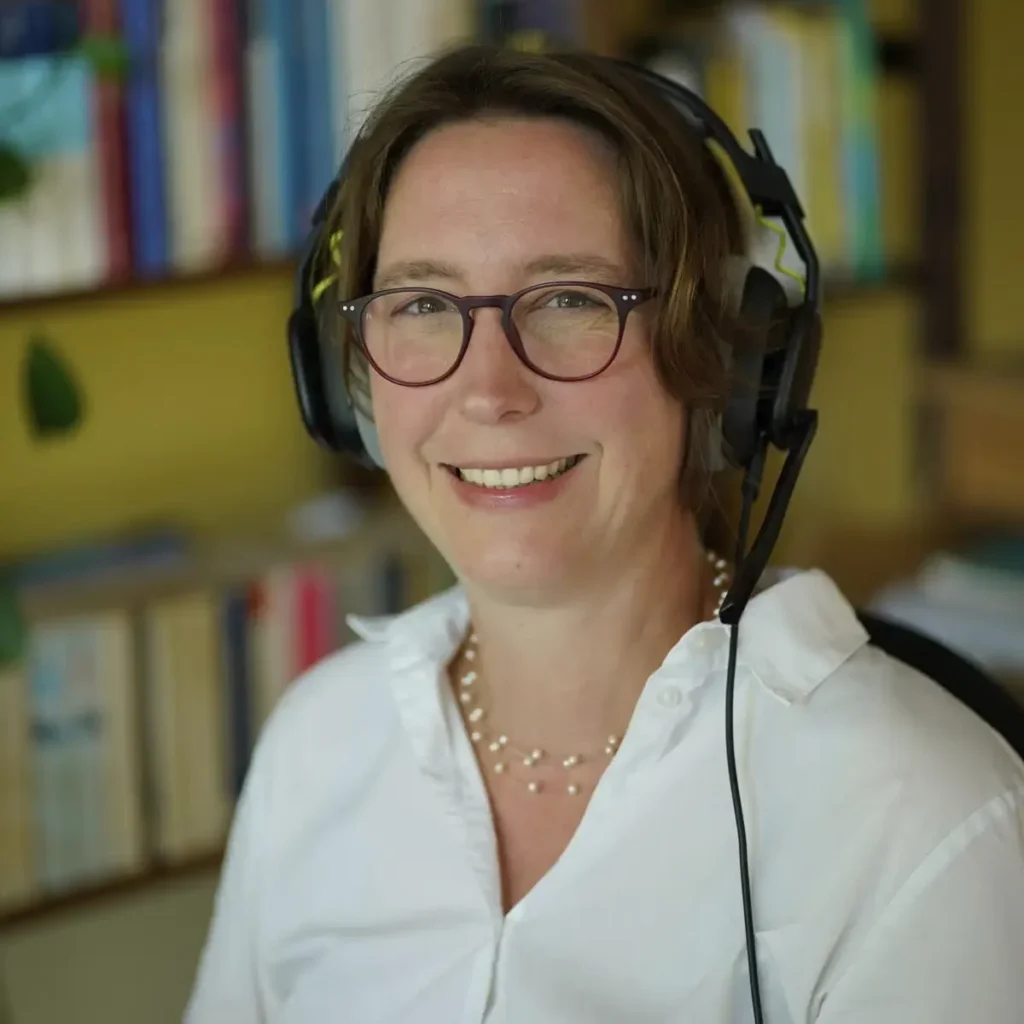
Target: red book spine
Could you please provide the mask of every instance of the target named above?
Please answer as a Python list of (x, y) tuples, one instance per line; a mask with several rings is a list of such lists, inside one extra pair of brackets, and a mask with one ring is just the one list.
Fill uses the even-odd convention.
[(210, 16), (214, 120), (215, 124), (217, 160), (220, 177), (220, 194), (223, 202), (222, 219), (224, 255), (228, 258), (244, 256), (247, 246), (247, 221), (245, 187), (244, 117), (243, 96), (243, 60), (242, 15), (239, 9), (241, 0), (210, 0), (209, 8)]
[[(116, 79), (95, 77), (94, 81), (93, 104), (99, 147), (101, 185), (107, 245), (108, 277), (111, 281), (122, 281), (130, 277), (132, 270), (131, 237), (127, 177), (126, 129), (122, 85)], [(87, 31), (91, 34), (115, 39), (119, 32), (117, 0), (86, 0), (85, 14)]]
[(303, 673), (336, 649), (336, 602), (333, 584), (328, 574), (312, 565), (297, 569), (296, 587), (297, 641), (298, 671)]

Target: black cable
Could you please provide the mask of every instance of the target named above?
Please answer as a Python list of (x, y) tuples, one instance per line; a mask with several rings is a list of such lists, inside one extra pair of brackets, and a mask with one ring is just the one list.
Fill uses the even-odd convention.
[[(730, 627), (730, 641), (725, 698), (727, 764), (737, 833), (746, 947), (751, 998), (755, 1024), (764, 1024), (757, 963), (746, 832), (736, 764), (734, 734), (734, 694), (739, 632), (739, 621), (734, 621)], [(757, 496), (760, 472), (759, 468), (749, 470), (745, 477), (742, 492), (743, 496), (734, 563), (738, 569), (746, 555), (746, 545), (752, 508)]]

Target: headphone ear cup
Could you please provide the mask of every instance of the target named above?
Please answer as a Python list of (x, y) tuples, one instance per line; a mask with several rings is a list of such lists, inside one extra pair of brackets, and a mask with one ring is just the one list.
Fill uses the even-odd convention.
[(789, 316), (788, 301), (783, 287), (775, 277), (761, 267), (753, 265), (747, 272), (743, 285), (739, 314), (743, 335), (731, 352), (732, 387), (728, 404), (722, 416), (721, 427), (724, 455), (729, 464), (738, 468), (747, 468), (762, 444), (762, 435), (771, 427), (771, 414), (774, 404), (774, 390), (766, 378), (766, 363), (780, 324), (785, 324)]
[(799, 441), (801, 434), (801, 413), (808, 408), (820, 352), (822, 328), (820, 313), (806, 304), (791, 312), (788, 326), (783, 359), (774, 396), (772, 419), (772, 441), (781, 449), (788, 450)]
[(361, 460), (367, 456), (354, 420), (350, 427), (339, 421), (332, 408), (325, 377), (317, 323), (308, 307), (303, 306), (293, 311), (288, 322), (289, 356), (295, 390), (304, 426), (311, 437), (330, 451), (347, 453)]

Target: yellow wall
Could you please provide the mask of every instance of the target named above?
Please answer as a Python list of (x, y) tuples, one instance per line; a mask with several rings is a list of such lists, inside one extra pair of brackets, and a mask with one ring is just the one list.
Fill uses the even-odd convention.
[[(172, 516), (204, 532), (236, 528), (261, 529), (272, 524), (289, 504), (317, 490), (328, 477), (327, 463), (303, 432), (293, 394), (284, 336), (290, 288), (287, 272), (264, 272), (222, 283), (157, 288), (121, 295), (0, 312), (0, 555), (22, 552), (69, 538), (111, 531), (134, 521)], [(84, 427), (75, 435), (38, 444), (29, 435), (21, 405), (21, 366), (27, 334), (37, 328), (46, 332), (77, 369), (88, 403)]]

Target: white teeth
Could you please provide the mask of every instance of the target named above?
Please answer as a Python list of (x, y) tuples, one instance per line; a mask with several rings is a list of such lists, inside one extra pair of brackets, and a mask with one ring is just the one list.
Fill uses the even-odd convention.
[(529, 466), (518, 468), (494, 469), (460, 468), (456, 470), (461, 478), (476, 485), (496, 489), (506, 489), (524, 486), (534, 482), (556, 477), (574, 466), (582, 456), (575, 456), (571, 458), (562, 458), (545, 465)]

